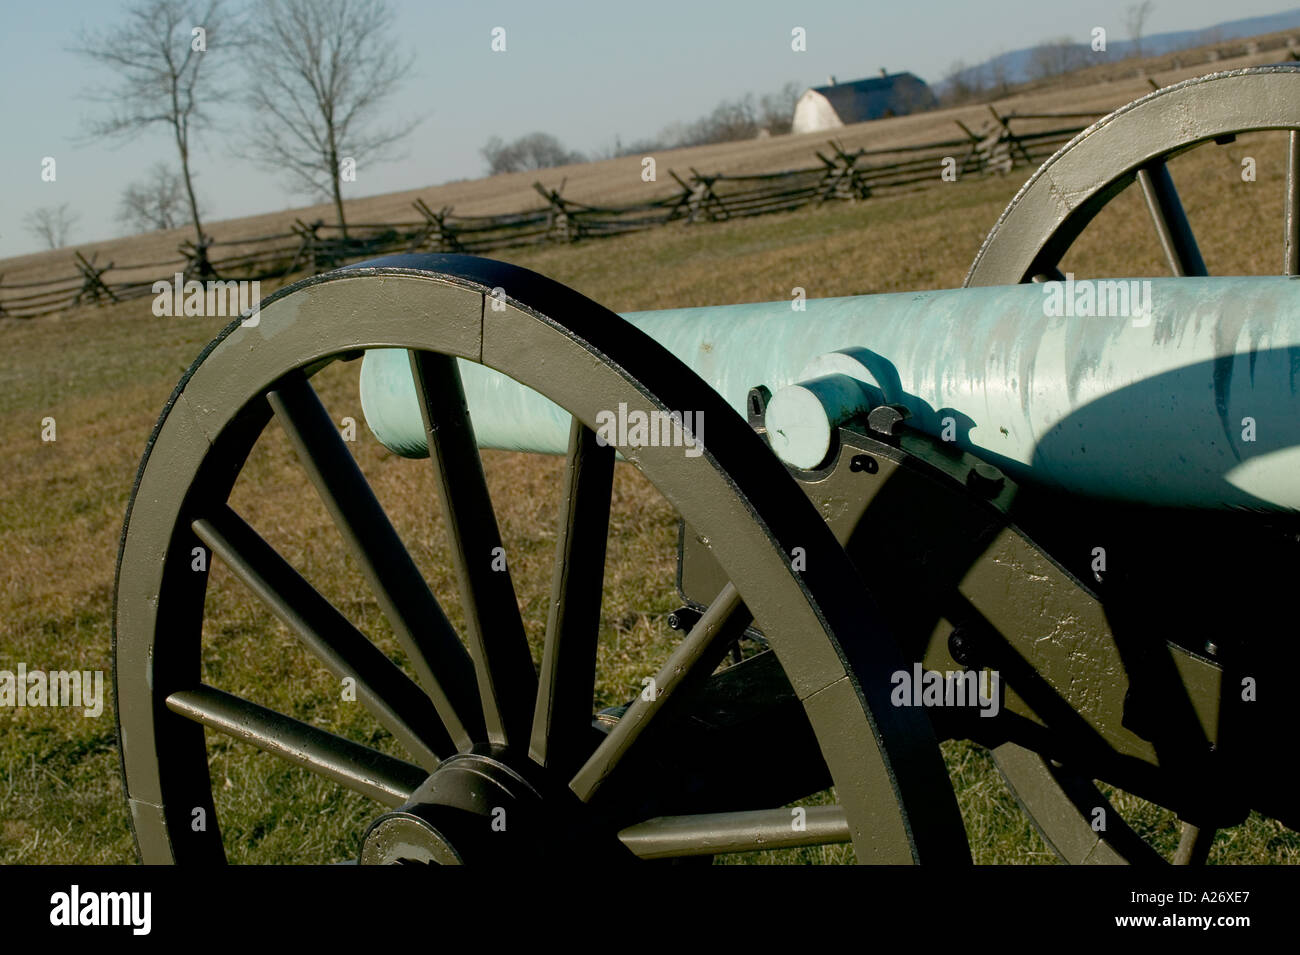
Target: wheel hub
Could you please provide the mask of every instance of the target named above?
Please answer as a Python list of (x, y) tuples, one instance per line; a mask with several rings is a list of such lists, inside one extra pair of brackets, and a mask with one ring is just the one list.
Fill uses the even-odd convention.
[(363, 837), (360, 864), (474, 864), (538, 858), (543, 854), (546, 809), (539, 787), (494, 755), (472, 753), (455, 755), (442, 763), (414, 792), (410, 801), (399, 809), (376, 818)]

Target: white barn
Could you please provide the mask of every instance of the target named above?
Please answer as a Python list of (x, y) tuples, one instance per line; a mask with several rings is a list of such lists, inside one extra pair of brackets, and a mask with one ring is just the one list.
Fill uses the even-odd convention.
[(903, 115), (932, 108), (937, 104), (936, 98), (926, 83), (909, 72), (889, 74), (882, 70), (881, 76), (837, 84), (832, 76), (829, 85), (807, 89), (797, 102), (793, 119), (792, 133), (813, 132), (837, 128), (849, 124), (896, 115)]

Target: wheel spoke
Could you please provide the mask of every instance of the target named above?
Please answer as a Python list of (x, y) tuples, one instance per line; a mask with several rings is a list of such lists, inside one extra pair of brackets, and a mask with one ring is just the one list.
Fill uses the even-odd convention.
[(804, 808), (802, 818), (791, 809), (781, 809), (659, 817), (622, 829), (618, 835), (624, 846), (642, 859), (681, 857), (779, 849), (851, 842), (851, 832), (843, 808), (837, 805)]
[(508, 568), (455, 358), (428, 352), (412, 351), (410, 360), (431, 457), (439, 483), (439, 496), (455, 556), (470, 651), (473, 656), (488, 739), (498, 744), (522, 743), (527, 739), (538, 682)]
[(1173, 274), (1177, 276), (1207, 276), (1208, 272), (1165, 161), (1157, 159), (1138, 171), (1137, 177), (1161, 244)]
[(389, 806), (403, 805), (427, 775), (422, 769), (210, 686), (201, 685), (195, 689), (176, 692), (167, 697), (166, 704), (173, 712), (230, 736), (250, 743), (265, 751)]
[(1288, 157), (1285, 202), (1285, 242), (1283, 275), (1300, 275), (1300, 131), (1291, 130), (1288, 135)]
[(1202, 828), (1183, 821), (1182, 825), (1179, 845), (1172, 860), (1174, 865), (1202, 865), (1206, 862), (1217, 831), (1214, 827)]
[[(1031, 749), (1012, 742), (1003, 742), (990, 751), (996, 767), (1018, 802), (1054, 853), (1069, 864), (1108, 864), (1161, 865), (1166, 861), (1129, 826), (1088, 775), (1056, 764)], [(1099, 833), (1093, 827), (1097, 809), (1104, 811), (1107, 822), (1105, 830)]]
[(396, 532), (318, 397), (304, 378), (283, 382), (267, 397), (319, 495), (360, 566), (451, 737), (460, 749), (468, 749), (483, 733), (472, 676), (473, 663)]
[(599, 445), (595, 433), (575, 418), (572, 423), (568, 449), (563, 506), (561, 510), (539, 688), (533, 720), (530, 754), (541, 765), (574, 771), (584, 755), (582, 742), (591, 732), (598, 636), (614, 462), (614, 447)]
[(724, 657), (731, 642), (741, 634), (751, 619), (734, 585), (729, 582), (688, 634), (670, 655), (664, 666), (654, 678), (653, 693), (644, 691), (636, 699), (570, 782), (570, 787), (582, 801), (589, 801), (600, 787), (607, 784), (617, 768), (626, 766), (628, 753), (653, 723), (669, 724), (674, 713), (690, 700), (692, 691), (704, 683)]
[(430, 770), (456, 749), (429, 698), (383, 653), (230, 508), (224, 506), (210, 517), (193, 522), (194, 533), (291, 629), (302, 642), (338, 679), (353, 679), (358, 700), (402, 743), (420, 765)]

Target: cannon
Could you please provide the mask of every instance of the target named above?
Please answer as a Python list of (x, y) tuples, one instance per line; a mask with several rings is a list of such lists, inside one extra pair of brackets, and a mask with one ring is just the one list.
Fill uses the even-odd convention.
[[(517, 266), (461, 255), (394, 255), (310, 278), (268, 297), (254, 321), (232, 321), (179, 382), (146, 447), (124, 526), (115, 586), (115, 685), (125, 789), (144, 862), (215, 862), (226, 856), (212, 791), (205, 729), (247, 742), (377, 804), (357, 842), (360, 863), (686, 860), (756, 850), (849, 843), (858, 862), (962, 864), (972, 857), (939, 742), (966, 738), (986, 747), (1047, 844), (1068, 863), (1166, 862), (1103, 796), (1099, 781), (1173, 810), (1184, 823), (1174, 863), (1204, 862), (1215, 834), (1259, 812), (1295, 829), (1300, 813), (1272, 755), (1296, 658), (1291, 592), (1300, 549), (1300, 287), (1300, 69), (1271, 67), (1208, 76), (1158, 91), (1093, 124), (1034, 174), (989, 234), (962, 289), (938, 291), (617, 315), (560, 284)], [(646, 477), (679, 515), (676, 644), (619, 706), (594, 705), (612, 480), (619, 458)], [(205, 609), (214, 583), (194, 552), (205, 549), (336, 676), (346, 680), (403, 756), (276, 711), (204, 680)], [(1164, 162), (1188, 148), (1256, 130), (1290, 130), (1290, 163), (1279, 276), (1209, 277)], [(231, 494), (272, 420), (286, 437), (402, 648), (400, 666), (234, 508)], [(325, 367), (358, 360), (361, 402), (372, 433), (399, 456), (429, 459), (452, 550), (464, 622), (453, 626), (311, 384)], [(479, 447), (565, 455), (551, 591), (535, 661), (484, 477)], [(1150, 208), (1173, 278), (1075, 278), (1058, 271), (1063, 254), (1110, 200), (1134, 183)], [(793, 809), (790, 804), (834, 787), (834, 803)]]

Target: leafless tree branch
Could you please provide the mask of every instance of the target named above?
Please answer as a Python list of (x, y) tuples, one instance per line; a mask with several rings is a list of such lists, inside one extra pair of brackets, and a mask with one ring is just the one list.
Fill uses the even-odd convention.
[(392, 148), (412, 131), (419, 121), (384, 127), (375, 125), (375, 117), (385, 100), (409, 76), (413, 59), (394, 53), (393, 12), (386, 0), (266, 0), (258, 6), (249, 47), (250, 86), (245, 99), (257, 118), (246, 154), (258, 164), (284, 174), (296, 189), (332, 199), (344, 237), (347, 233), (341, 193), (341, 162), (351, 158), (358, 169), (397, 158)]
[(124, 191), (120, 201), (117, 218), (133, 232), (171, 229), (187, 223), (187, 202), (182, 177), (164, 162), (158, 162), (149, 169), (146, 178), (130, 184)]
[(40, 207), (27, 214), (23, 221), (24, 228), (43, 242), (48, 249), (60, 248), (66, 245), (69, 233), (80, 217), (69, 209), (69, 203), (64, 203), (59, 206)]
[[(127, 9), (123, 22), (101, 33), (80, 33), (74, 51), (115, 74), (116, 82), (106, 89), (86, 92), (86, 99), (105, 105), (106, 113), (83, 120), (83, 141), (104, 138), (121, 140), (159, 123), (170, 128), (179, 155), (181, 177), (198, 241), (204, 240), (190, 163), (192, 136), (211, 122), (206, 108), (221, 100), (224, 90), (207, 77), (215, 72), (202, 67), (211, 55), (225, 53), (239, 44), (225, 0), (140, 0)], [(194, 35), (194, 28), (203, 28), (202, 37)]]
[(1133, 56), (1138, 57), (1142, 56), (1142, 39), (1146, 22), (1154, 6), (1152, 0), (1142, 0), (1142, 2), (1129, 7), (1126, 14), (1126, 24), (1129, 38), (1133, 41)]

